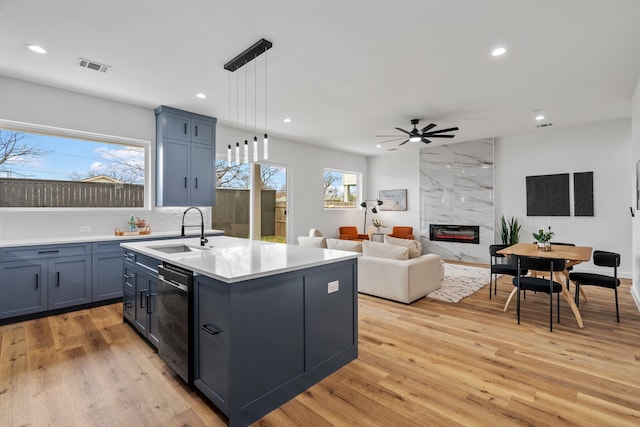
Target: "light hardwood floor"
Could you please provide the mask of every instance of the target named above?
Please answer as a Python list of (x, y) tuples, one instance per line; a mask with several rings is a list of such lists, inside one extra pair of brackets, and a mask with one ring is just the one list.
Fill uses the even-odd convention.
[[(364, 295), (359, 296), (359, 358), (257, 422), (257, 426), (507, 426), (518, 425), (543, 426), (640, 426), (640, 316), (629, 292), (628, 280), (620, 287), (621, 323), (616, 323), (612, 291), (587, 287), (589, 302), (580, 305), (585, 327), (579, 329), (565, 302), (561, 302), (561, 323), (548, 330), (548, 296), (530, 293), (523, 302), (521, 324), (516, 323), (515, 306), (506, 314), (501, 310), (512, 286), (508, 278), (500, 279), (497, 297), (488, 300), (488, 286), (457, 304), (422, 299), (408, 306)], [(226, 419), (180, 381), (130, 328), (122, 322), (121, 303), (0, 327), (0, 426), (226, 426)]]

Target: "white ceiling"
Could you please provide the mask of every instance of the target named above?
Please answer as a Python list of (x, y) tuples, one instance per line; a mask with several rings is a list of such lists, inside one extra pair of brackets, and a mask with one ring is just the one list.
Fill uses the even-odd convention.
[[(246, 126), (261, 133), (264, 127), (264, 55), (233, 74), (223, 69), (224, 64), (262, 37), (274, 43), (267, 55), (267, 127), (269, 134), (366, 155), (389, 153), (375, 147), (379, 134), (396, 134), (394, 126), (411, 130), (410, 119), (420, 117), (422, 127), (432, 121), (440, 127), (459, 126), (455, 142), (534, 131), (533, 110), (542, 110), (555, 127), (630, 116), (631, 98), (640, 74), (640, 1), (636, 0), (277, 0), (113, 0), (105, 1), (69, 0), (0, 0), (0, 74), (151, 108), (162, 104), (217, 117), (222, 124)], [(112, 66), (105, 74), (76, 66), (78, 56)], [(49, 53), (38, 56), (24, 47), (29, 43), (42, 45)], [(499, 44), (509, 49), (506, 55), (494, 59), (489, 52)], [(194, 97), (199, 91), (209, 95), (205, 101)], [(422, 143), (409, 143), (401, 149), (414, 149)]]

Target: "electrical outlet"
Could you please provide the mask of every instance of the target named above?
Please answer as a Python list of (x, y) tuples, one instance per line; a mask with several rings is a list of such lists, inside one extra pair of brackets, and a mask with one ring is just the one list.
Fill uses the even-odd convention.
[(329, 294), (340, 291), (339, 290), (339, 281), (333, 281), (328, 283), (328, 294)]
[(91, 227), (89, 226), (81, 226), (80, 228), (80, 232), (82, 233), (86, 233), (91, 232)]

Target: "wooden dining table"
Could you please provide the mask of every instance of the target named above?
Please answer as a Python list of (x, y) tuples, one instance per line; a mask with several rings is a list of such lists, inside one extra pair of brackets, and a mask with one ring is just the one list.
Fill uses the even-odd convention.
[[(532, 257), (553, 258), (561, 258), (566, 260), (566, 265), (564, 271), (554, 273), (554, 279), (562, 284), (568, 279), (569, 275), (568, 268), (583, 262), (588, 262), (591, 258), (593, 248), (586, 246), (552, 245), (550, 251), (539, 250), (536, 243), (518, 243), (498, 251), (500, 254)], [(579, 327), (583, 329), (583, 322), (578, 308), (565, 286), (563, 284), (562, 289), (562, 294), (569, 305), (577, 321)], [(505, 304), (504, 311), (506, 312), (511, 301), (518, 290), (514, 287)], [(560, 275), (564, 276), (564, 281)]]

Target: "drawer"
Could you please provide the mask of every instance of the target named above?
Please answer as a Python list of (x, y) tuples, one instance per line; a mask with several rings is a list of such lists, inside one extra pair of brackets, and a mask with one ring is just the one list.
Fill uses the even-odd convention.
[(102, 242), (96, 242), (92, 243), (92, 253), (95, 254), (107, 253), (118, 252), (122, 252), (122, 248), (119, 244), (123, 241), (104, 241)]
[(133, 267), (137, 266), (141, 266), (155, 273), (158, 273), (158, 266), (162, 265), (162, 261), (124, 248), (123, 254), (125, 265), (129, 265)]
[(83, 255), (91, 254), (91, 243), (79, 243), (77, 244), (45, 245), (39, 246), (25, 246), (4, 248), (0, 249), (0, 261), (12, 261), (30, 259), (43, 259), (57, 257)]

